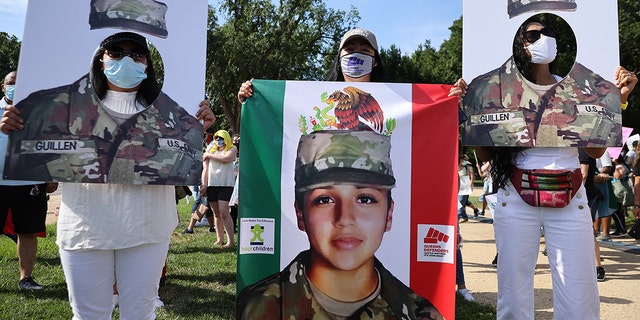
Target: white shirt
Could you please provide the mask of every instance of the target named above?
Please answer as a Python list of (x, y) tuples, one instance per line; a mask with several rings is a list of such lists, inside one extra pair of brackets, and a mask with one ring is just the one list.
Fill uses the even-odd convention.
[[(208, 162), (208, 170), (207, 172), (208, 186), (224, 186), (233, 187), (235, 184), (235, 171), (233, 162), (226, 163), (213, 160), (210, 159)], [(221, 151), (217, 150), (217, 146), (214, 140), (207, 148), (207, 150), (216, 150), (212, 153), (220, 155), (224, 155), (227, 151)]]
[(559, 170), (561, 169), (572, 170), (580, 168), (578, 149), (573, 147), (536, 147), (532, 148), (526, 149), (517, 156), (516, 161), (516, 167), (522, 169), (546, 169)]

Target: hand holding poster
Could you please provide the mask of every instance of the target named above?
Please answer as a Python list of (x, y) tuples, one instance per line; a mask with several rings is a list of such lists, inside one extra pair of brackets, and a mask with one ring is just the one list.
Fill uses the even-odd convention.
[[(455, 98), (447, 98), (449, 85), (279, 81), (253, 80), (253, 95), (242, 108), (243, 163), (240, 169), (240, 198), (249, 200), (240, 201), (237, 318), (243, 319), (255, 318), (267, 312), (280, 313), (281, 319), (300, 318), (331, 314), (334, 310), (325, 308), (313, 309), (309, 306), (319, 301), (315, 293), (310, 297), (300, 293), (318, 290), (337, 300), (352, 301), (369, 297), (362, 305), (350, 305), (350, 314), (358, 310), (400, 318), (441, 317), (453, 318), (455, 264), (455, 226), (457, 135), (457, 111)], [(270, 292), (279, 292), (281, 299), (275, 299)], [(379, 308), (383, 299), (388, 308)], [(367, 283), (363, 288), (352, 283)]]

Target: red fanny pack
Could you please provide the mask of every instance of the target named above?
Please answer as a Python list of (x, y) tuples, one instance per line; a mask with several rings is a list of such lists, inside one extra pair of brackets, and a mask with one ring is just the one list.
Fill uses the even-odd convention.
[(532, 206), (561, 208), (567, 206), (580, 187), (582, 182), (582, 174), (580, 168), (573, 171), (561, 170), (549, 170), (545, 169), (525, 170), (513, 167), (511, 171), (510, 180), (522, 199), (528, 204)]

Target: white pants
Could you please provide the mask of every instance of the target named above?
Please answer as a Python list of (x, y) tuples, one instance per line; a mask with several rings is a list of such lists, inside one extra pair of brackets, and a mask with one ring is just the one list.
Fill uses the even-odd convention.
[(505, 189), (498, 189), (494, 219), (494, 229), (498, 255), (498, 288), (497, 319), (534, 320), (534, 275), (540, 243), (540, 227), (544, 227), (544, 235), (552, 277), (554, 316), (555, 320), (576, 319), (586, 320), (599, 319), (599, 297), (597, 285), (593, 227), (584, 187), (581, 187), (568, 206), (563, 208), (546, 208), (530, 206), (523, 201), (510, 183)]
[(111, 320), (113, 307), (113, 284), (116, 279), (119, 297), (120, 320), (128, 320), (155, 319), (154, 306), (154, 301), (158, 291), (159, 282), (169, 246), (169, 240), (163, 243), (145, 244), (126, 249), (112, 250), (59, 250), (69, 294), (69, 299), (73, 312), (73, 319), (100, 320)]

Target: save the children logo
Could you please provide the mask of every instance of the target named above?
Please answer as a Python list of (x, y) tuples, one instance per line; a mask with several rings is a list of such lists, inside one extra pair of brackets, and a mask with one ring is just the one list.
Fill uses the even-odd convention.
[(418, 224), (417, 240), (417, 261), (453, 263), (455, 254), (454, 227), (447, 225), (432, 225)]
[(275, 219), (271, 218), (242, 218), (239, 225), (240, 229), (239, 250), (240, 254), (275, 254)]
[(384, 113), (379, 104), (372, 94), (352, 86), (348, 86), (341, 90), (337, 90), (332, 93), (324, 92), (320, 95), (321, 106), (313, 106), (313, 114), (306, 116), (301, 114), (298, 120), (298, 126), (301, 133), (306, 134), (313, 131), (343, 129), (347, 130), (374, 131), (380, 134), (390, 136), (396, 127), (396, 122), (395, 118), (384, 118)]

